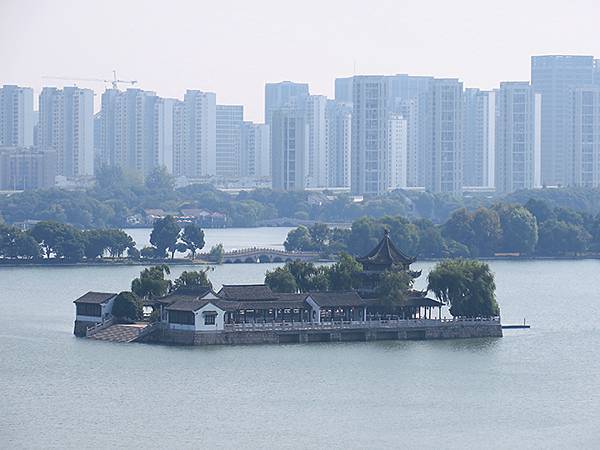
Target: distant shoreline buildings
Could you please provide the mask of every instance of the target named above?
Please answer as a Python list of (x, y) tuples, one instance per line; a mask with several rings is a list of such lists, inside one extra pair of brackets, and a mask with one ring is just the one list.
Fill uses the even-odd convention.
[(99, 165), (120, 166), (125, 172), (144, 177), (161, 165), (177, 178), (179, 186), (202, 181), (225, 187), (272, 187), (277, 190), (346, 189), (356, 196), (377, 196), (396, 189), (423, 189), (438, 193), (460, 194), (463, 190), (480, 189), (503, 193), (546, 186), (600, 187), (600, 60), (590, 56), (532, 56), (530, 81), (506, 81), (490, 92), (464, 86), (460, 80), (408, 75), (361, 75), (335, 79), (335, 99), (311, 94), (309, 84), (287, 81), (265, 84), (265, 123), (244, 122), (243, 105), (218, 105), (216, 93), (188, 89), (182, 99), (161, 98), (154, 92), (131, 88), (124, 91), (111, 87), (102, 94), (100, 111), (94, 114), (92, 89), (44, 87), (39, 97), (39, 111), (33, 111), (33, 89), (8, 84), (0, 88), (0, 186), (4, 189), (33, 189), (50, 186), (53, 178), (90, 181)]

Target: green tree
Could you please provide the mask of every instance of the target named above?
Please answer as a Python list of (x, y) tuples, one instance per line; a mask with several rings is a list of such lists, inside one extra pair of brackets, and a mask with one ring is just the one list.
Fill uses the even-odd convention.
[(174, 187), (174, 180), (173, 176), (169, 174), (167, 170), (164, 166), (154, 168), (151, 173), (147, 177), (146, 175), (145, 184), (146, 188), (153, 191), (172, 191)]
[(294, 278), (292, 274), (286, 268), (282, 267), (278, 267), (271, 271), (267, 271), (265, 278), (265, 283), (269, 288), (275, 292), (286, 293), (294, 293), (298, 292), (298, 287)]
[(436, 226), (428, 219), (416, 220), (415, 224), (418, 230), (419, 234), (417, 254), (424, 257), (441, 257), (446, 253), (447, 249), (446, 242), (442, 235), (440, 228)]
[(475, 233), (472, 227), (472, 217), (464, 207), (454, 212), (448, 220), (443, 226), (442, 231), (444, 237), (458, 242), (468, 247), (471, 247), (474, 241)]
[(107, 246), (109, 253), (112, 257), (121, 257), (126, 250), (133, 248), (135, 248), (136, 243), (133, 241), (132, 237), (122, 230), (112, 229), (107, 231)]
[(539, 199), (531, 198), (525, 203), (524, 207), (530, 212), (531, 212), (536, 219), (538, 224), (539, 225), (548, 220), (555, 218), (554, 212), (550, 206), (546, 201)]
[(309, 232), (313, 242), (319, 251), (322, 251), (327, 243), (330, 235), (330, 229), (326, 224), (322, 223), (315, 223), (309, 227)]
[(538, 239), (538, 228), (536, 219), (527, 209), (519, 205), (498, 204), (494, 206), (494, 210), (498, 213), (502, 229), (502, 237), (500, 245), (503, 252), (516, 252), (524, 254), (528, 254), (533, 252), (536, 246)]
[(413, 278), (405, 272), (401, 271), (385, 271), (378, 281), (377, 294), (378, 302), (384, 311), (391, 313), (397, 312), (398, 308), (404, 306), (413, 283)]
[(41, 246), (46, 257), (49, 259), (52, 253), (57, 253), (57, 249), (67, 232), (67, 226), (56, 222), (47, 221), (37, 222), (30, 231), (30, 233)]
[(111, 314), (119, 320), (130, 321), (138, 320), (142, 318), (143, 312), (142, 302), (132, 292), (124, 291), (117, 295), (114, 301)]
[(141, 271), (140, 276), (132, 281), (131, 289), (138, 297), (145, 298), (155, 298), (164, 296), (170, 291), (171, 285), (171, 281), (165, 278), (165, 275), (171, 274), (168, 265), (160, 265), (147, 268)]
[(357, 275), (363, 270), (361, 264), (357, 262), (355, 258), (345, 252), (340, 254), (339, 260), (331, 266), (328, 273), (329, 279), (329, 288), (333, 291), (349, 291), (356, 287), (358, 282)]
[(487, 263), (471, 260), (447, 260), (437, 264), (428, 277), (428, 290), (432, 291), (439, 300), (450, 304), (450, 312), (453, 316), (472, 317), (488, 317), (500, 315), (495, 296), (495, 285), (494, 276)]
[(224, 248), (222, 243), (213, 246), (210, 250), (210, 257), (211, 261), (217, 264), (221, 264), (223, 262), (224, 254)]
[(475, 249), (478, 256), (491, 256), (493, 255), (502, 236), (502, 230), (498, 214), (494, 210), (485, 208), (479, 208), (473, 214), (471, 222), (471, 228), (473, 232), (472, 244)]
[(203, 230), (198, 226), (194, 224), (189, 224), (184, 227), (182, 236), (182, 240), (186, 247), (192, 254), (192, 259), (195, 259), (195, 255), (197, 250), (201, 250), (205, 244), (205, 235)]
[(185, 271), (175, 280), (174, 285), (174, 290), (185, 288), (196, 287), (207, 287), (212, 288), (212, 284), (208, 277), (208, 272), (212, 268), (206, 268), (205, 270), (193, 271)]
[(171, 253), (171, 257), (174, 258), (174, 255), (181, 230), (180, 226), (172, 216), (169, 215), (161, 219), (156, 219), (150, 238), (150, 242), (157, 250), (157, 255), (164, 255), (168, 248)]
[(310, 232), (308, 228), (304, 226), (299, 226), (289, 232), (286, 239), (284, 243), (284, 248), (288, 251), (309, 251), (314, 250), (315, 244), (311, 236)]
[(576, 254), (584, 252), (588, 247), (592, 240), (592, 236), (580, 225), (567, 223), (553, 219), (545, 221), (540, 227), (539, 232), (539, 240), (537, 244), (537, 252), (544, 255), (563, 255), (571, 253)]
[(94, 259), (99, 257), (102, 258), (103, 254), (107, 248), (109, 243), (107, 238), (107, 234), (106, 230), (87, 230), (83, 232), (84, 242), (84, 252), (86, 259)]
[(21, 232), (16, 235), (14, 243), (16, 250), (17, 256), (22, 258), (29, 259), (36, 259), (40, 258), (42, 254), (40, 246), (34, 238), (28, 234), (23, 232)]
[(317, 268), (313, 263), (296, 260), (285, 264), (285, 269), (289, 271), (293, 277), (300, 292), (323, 291), (328, 290), (329, 277), (328, 274), (328, 268), (323, 266)]

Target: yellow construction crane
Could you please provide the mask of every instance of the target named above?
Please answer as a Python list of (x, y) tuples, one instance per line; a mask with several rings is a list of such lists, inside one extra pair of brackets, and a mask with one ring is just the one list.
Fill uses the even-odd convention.
[(41, 77), (45, 79), (50, 79), (70, 81), (85, 81), (96, 82), (111, 83), (112, 89), (118, 89), (118, 83), (123, 83), (133, 85), (137, 84), (137, 80), (122, 80), (117, 78), (116, 70), (113, 70), (113, 78), (112, 80), (96, 78), (83, 78), (65, 77), (47, 76)]

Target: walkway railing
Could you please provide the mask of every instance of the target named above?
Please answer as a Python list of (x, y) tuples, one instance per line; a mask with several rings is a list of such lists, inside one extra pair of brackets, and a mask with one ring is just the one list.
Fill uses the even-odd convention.
[(379, 320), (355, 321), (325, 322), (268, 322), (225, 324), (225, 331), (241, 332), (264, 331), (321, 330), (328, 331), (335, 330), (358, 329), (391, 329), (421, 327), (431, 327), (450, 326), (459, 324), (468, 326), (473, 325), (496, 325), (500, 324), (500, 317), (494, 317), (490, 318), (461, 318), (439, 319), (409, 319), (387, 320), (383, 319)]
[(114, 320), (111, 316), (111, 318), (104, 320), (101, 322), (95, 325), (86, 328), (86, 337), (92, 336), (93, 334), (114, 324)]

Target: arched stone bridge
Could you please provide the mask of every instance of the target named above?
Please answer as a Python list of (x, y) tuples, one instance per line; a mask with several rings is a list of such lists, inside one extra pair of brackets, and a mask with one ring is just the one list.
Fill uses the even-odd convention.
[(281, 262), (288, 262), (297, 260), (304, 261), (314, 261), (320, 259), (320, 254), (317, 252), (291, 252), (269, 248), (247, 248), (224, 253), (223, 258), (223, 263), (258, 263)]

